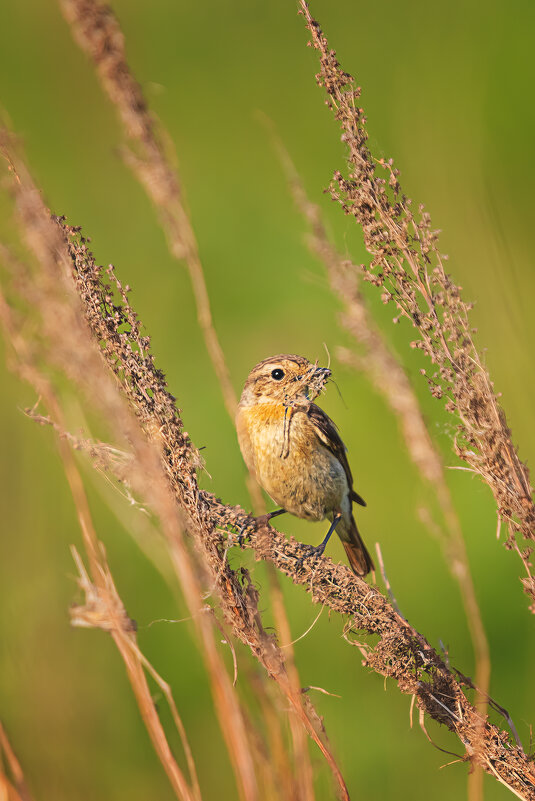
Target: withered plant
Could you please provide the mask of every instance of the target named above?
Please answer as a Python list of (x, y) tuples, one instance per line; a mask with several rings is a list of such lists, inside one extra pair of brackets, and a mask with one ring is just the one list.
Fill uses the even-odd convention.
[[(340, 204), (346, 214), (353, 216), (363, 231), (365, 247), (373, 258), (369, 265), (360, 265), (364, 279), (380, 289), (383, 302), (392, 304), (397, 308), (396, 322), (404, 318), (411, 322), (419, 337), (410, 344), (424, 353), (434, 365), (430, 371), (423, 370), (433, 397), (445, 400), (445, 407), (459, 419), (454, 444), (457, 455), (489, 485), (497, 504), (498, 524), (505, 520), (509, 533), (505, 547), (517, 550), (527, 574), (521, 579), (526, 593), (535, 602), (535, 580), (531, 573), (531, 542), (535, 540), (535, 511), (528, 469), (518, 456), (504, 412), (499, 404), (490, 377), (473, 338), (474, 331), (469, 318), (471, 304), (463, 300), (460, 289), (445, 270), (445, 259), (439, 248), (438, 234), (422, 204), (414, 211), (412, 201), (403, 194), (397, 170), (391, 159), (375, 158), (367, 145), (368, 135), (364, 110), (360, 105), (361, 90), (350, 75), (343, 70), (319, 25), (312, 17), (306, 0), (299, 0), (311, 37), (310, 43), (320, 54), (320, 71), (316, 76), (317, 84), (327, 92), (327, 104), (342, 128), (342, 139), (347, 147), (348, 176), (337, 170), (330, 186), (331, 197)], [(523, 546), (517, 543), (517, 534), (526, 540)], [(531, 603), (530, 610), (535, 614), (535, 603)]]

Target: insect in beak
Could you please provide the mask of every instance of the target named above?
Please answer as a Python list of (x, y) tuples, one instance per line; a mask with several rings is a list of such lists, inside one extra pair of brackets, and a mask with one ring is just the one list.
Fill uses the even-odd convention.
[(324, 377), (325, 382), (332, 375), (331, 370), (328, 368), (316, 368), (315, 372), (315, 376), (316, 375), (320, 377)]
[(320, 394), (331, 374), (330, 368), (320, 368), (316, 367), (313, 372), (312, 376), (308, 383), (308, 387), (309, 391), (308, 396), (311, 401)]

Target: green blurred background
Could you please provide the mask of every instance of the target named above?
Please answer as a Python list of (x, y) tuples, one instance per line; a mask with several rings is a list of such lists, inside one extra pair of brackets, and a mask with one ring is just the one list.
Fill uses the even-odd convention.
[[(322, 193), (335, 169), (345, 167), (340, 137), (313, 79), (318, 67), (293, 1), (234, 0), (230, 3), (154, 0), (150, 4), (117, 0), (113, 4), (126, 34), (129, 60), (149, 100), (174, 141), (213, 306), (214, 318), (238, 392), (253, 363), (283, 350), (321, 359), (349, 340), (337, 323), (338, 302), (330, 294), (323, 269), (309, 254), (302, 238), (305, 230), (257, 112), (269, 115), (296, 163), (311, 198), (322, 204), (333, 239), (357, 261), (367, 260), (358, 229)], [(523, 460), (535, 455), (533, 347), (534, 251), (532, 53), (535, 6), (526, 0), (434, 3), (413, 0), (362, 4), (318, 0), (311, 5), (344, 66), (361, 84), (375, 153), (396, 159), (405, 192), (430, 210), (455, 279), (477, 304), (472, 316)], [(69, 543), (81, 543), (76, 517), (51, 432), (28, 421), (19, 410), (35, 402), (34, 394), (2, 366), (0, 479), (3, 527), (0, 543), (0, 712), (36, 797), (44, 800), (173, 798), (171, 789), (151, 748), (116, 650), (104, 633), (69, 628), (68, 607), (76, 594)], [(172, 261), (149, 201), (116, 153), (123, 136), (115, 115), (53, 0), (3, 0), (0, 30), (0, 102), (22, 140), (32, 169), (53, 210), (84, 226), (100, 263), (115, 263), (119, 277), (133, 287), (132, 301), (150, 333), (157, 358), (182, 409), (186, 427), (207, 460), (202, 484), (230, 503), (248, 504), (241, 455), (197, 326), (192, 293), (185, 269)], [(333, 363), (343, 401), (332, 386), (322, 404), (337, 422), (348, 447), (357, 488), (369, 503), (358, 519), (368, 545), (380, 541), (391, 582), (404, 615), (436, 646), (443, 642), (454, 665), (473, 676), (473, 655), (459, 596), (437, 542), (419, 521), (418, 509), (434, 502), (408, 458), (394, 418), (365, 379)], [(310, 634), (295, 646), (302, 680), (342, 697), (314, 696), (353, 797), (381, 799), (400, 797), (447, 799), (465, 794), (467, 767), (458, 764), (439, 770), (451, 758), (435, 750), (409, 721), (410, 699), (361, 666), (360, 654), (342, 639), (342, 620), (325, 612)], [(232, 799), (236, 794), (190, 623), (149, 623), (155, 619), (184, 617), (184, 604), (106, 505), (103, 483), (86, 470), (95, 521), (129, 614), (138, 621), (140, 645), (171, 685), (192, 744), (206, 799)], [(450, 471), (448, 478), (462, 522), (492, 655), (491, 695), (510, 711), (526, 748), (535, 711), (533, 620), (519, 582), (520, 560), (497, 543), (495, 510), (489, 490), (467, 473)], [(456, 463), (451, 451), (452, 420), (428, 394), (406, 324), (396, 327), (372, 290), (369, 300), (416, 383), (429, 423), (448, 464)], [(284, 583), (293, 636), (304, 632), (318, 612), (303, 591)], [(319, 542), (325, 528), (283, 517), (279, 527), (306, 541)], [(444, 731), (429, 726), (439, 745), (457, 752), (461, 746)], [(10, 205), (3, 197), (2, 237), (13, 239)], [(487, 799), (507, 798), (508, 790), (486, 778)], [(333, 797), (331, 782), (322, 768), (317, 798)], [(267, 583), (263, 569), (244, 554), (262, 591)], [(149, 537), (144, 544), (158, 559), (166, 561)], [(340, 543), (331, 542), (329, 555), (342, 560)], [(240, 653), (244, 682), (247, 656)]]

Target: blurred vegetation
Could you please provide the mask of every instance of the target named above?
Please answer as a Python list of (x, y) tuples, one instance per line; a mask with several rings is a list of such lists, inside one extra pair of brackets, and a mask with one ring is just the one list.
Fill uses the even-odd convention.
[[(129, 60), (151, 104), (172, 135), (204, 266), (216, 324), (238, 392), (252, 364), (273, 353), (294, 352), (322, 360), (348, 339), (337, 323), (337, 307), (322, 269), (303, 244), (304, 224), (294, 207), (282, 172), (256, 111), (269, 115), (296, 163), (311, 198), (323, 205), (334, 240), (358, 262), (367, 259), (357, 227), (321, 194), (335, 169), (343, 167), (343, 146), (314, 80), (317, 65), (293, 2), (182, 3), (154, 0), (149, 6), (119, 0), (113, 3), (126, 35)], [(469, 3), (431, 6), (415, 0), (364, 5), (318, 0), (311, 6), (343, 63), (361, 85), (376, 154), (395, 158), (406, 193), (429, 209), (456, 279), (477, 303), (473, 316), (521, 455), (530, 464), (535, 453), (532, 297), (535, 293), (532, 160), (531, 45), (535, 7), (526, 1)], [(2, 365), (0, 484), (4, 524), (0, 547), (0, 713), (37, 797), (44, 800), (172, 798), (171, 789), (151, 748), (116, 651), (103, 633), (71, 630), (66, 611), (76, 592), (68, 544), (80, 540), (75, 512), (50, 429), (37, 428), (20, 411), (37, 399)], [(143, 321), (195, 444), (205, 447), (205, 486), (229, 503), (249, 504), (244, 482), (245, 470), (197, 324), (188, 276), (170, 257), (160, 228), (145, 195), (116, 152), (123, 133), (55, 3), (5, 0), (0, 35), (0, 103), (22, 140), (33, 171), (53, 210), (85, 228), (99, 261), (115, 263), (119, 277), (133, 287), (132, 301)], [(358, 519), (367, 544), (380, 541), (391, 583), (403, 613), (434, 645), (445, 644), (453, 664), (471, 676), (473, 656), (459, 596), (436, 541), (419, 520), (418, 509), (434, 502), (409, 460), (393, 416), (364, 379), (333, 364), (341, 398), (332, 386), (322, 405), (341, 427), (358, 489), (369, 503)], [(445, 799), (464, 794), (466, 766), (437, 770), (451, 758), (431, 748), (417, 725), (410, 729), (408, 699), (360, 666), (360, 656), (341, 639), (342, 621), (325, 613), (295, 649), (302, 680), (342, 697), (315, 696), (350, 790), (369, 798), (388, 798), (407, 785), (412, 799)], [(206, 799), (235, 797), (233, 779), (213, 712), (208, 685), (188, 622), (148, 624), (157, 619), (185, 617), (184, 605), (105, 504), (102, 483), (86, 470), (98, 532), (130, 615), (138, 621), (141, 645), (160, 673), (170, 681), (194, 751)], [(452, 471), (449, 478), (461, 519), (491, 649), (491, 695), (509, 710), (527, 749), (535, 710), (533, 621), (519, 583), (519, 560), (495, 540), (496, 516), (489, 490), (466, 473)], [(413, 332), (404, 324), (394, 327), (372, 288), (366, 288), (379, 319), (414, 379), (430, 424), (449, 465), (457, 463), (451, 452), (452, 419), (431, 396), (418, 373), (421, 357), (407, 347)], [(293, 635), (300, 636), (319, 612), (300, 589), (284, 582)], [(325, 527), (281, 517), (279, 527), (306, 541), (319, 542)], [(2, 196), (2, 240), (14, 241), (9, 202)], [(459, 745), (431, 724), (429, 731), (440, 745), (455, 751)], [(507, 790), (486, 777), (486, 798), (506, 798)], [(262, 564), (253, 567), (260, 589), (267, 584)], [(342, 560), (340, 543), (332, 541), (328, 553)], [(319, 796), (333, 792), (325, 775)]]

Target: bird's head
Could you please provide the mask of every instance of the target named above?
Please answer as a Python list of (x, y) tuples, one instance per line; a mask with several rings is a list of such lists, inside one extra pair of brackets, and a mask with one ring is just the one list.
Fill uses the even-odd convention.
[(241, 398), (240, 404), (244, 406), (259, 403), (277, 402), (287, 406), (292, 406), (302, 402), (311, 401), (320, 394), (331, 374), (330, 369), (318, 367), (317, 362), (313, 364), (303, 357), (296, 355), (283, 354), (268, 358), (256, 365), (251, 371), (246, 381)]

